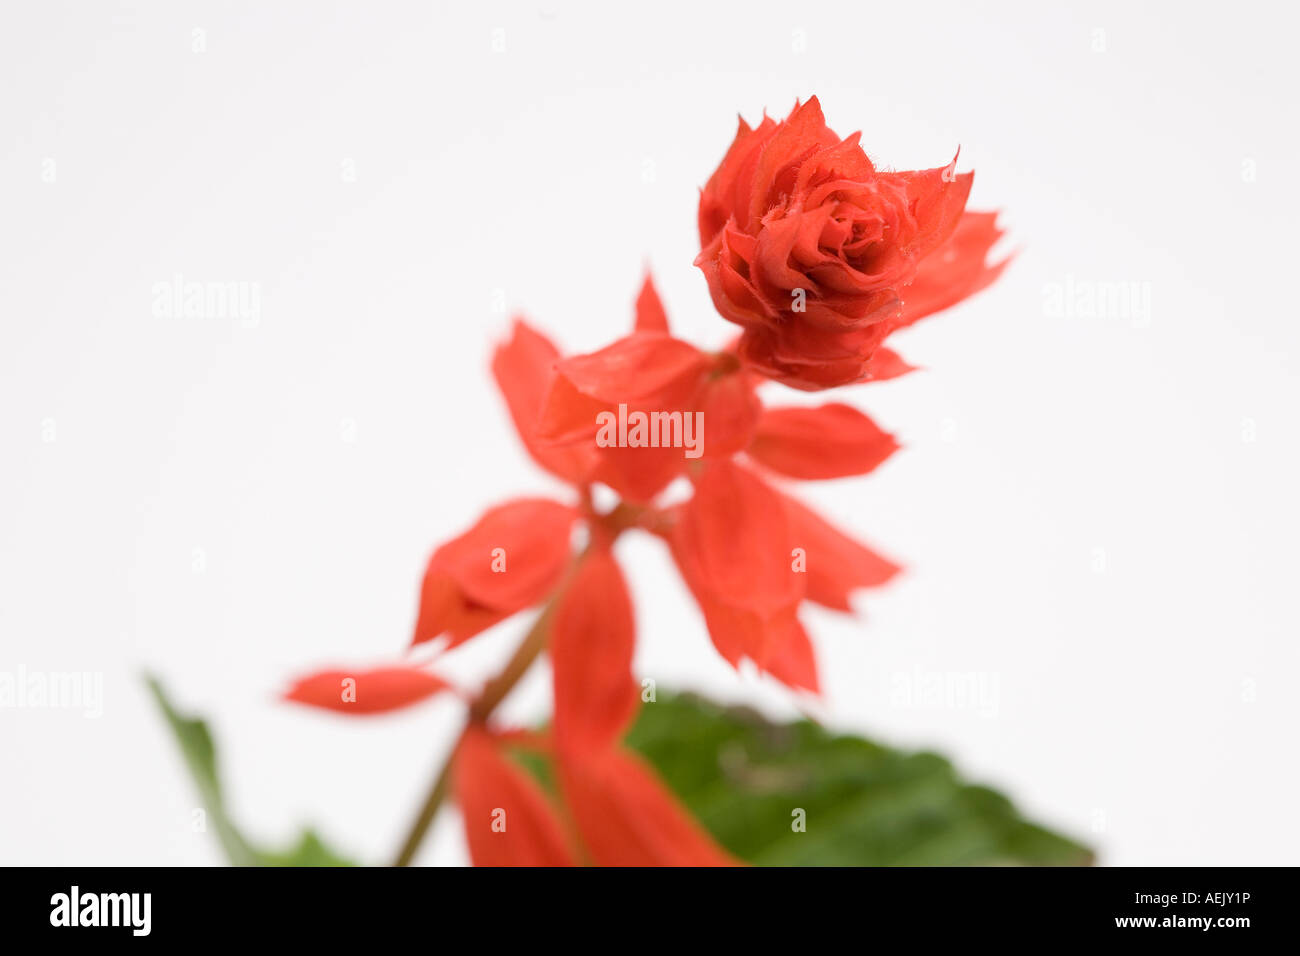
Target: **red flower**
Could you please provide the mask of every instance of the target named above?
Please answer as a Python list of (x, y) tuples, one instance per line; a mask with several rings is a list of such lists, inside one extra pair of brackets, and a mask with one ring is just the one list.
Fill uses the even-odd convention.
[[(898, 448), (894, 440), (855, 408), (835, 403), (816, 408), (778, 408), (764, 410), (756, 392), (757, 381), (730, 351), (711, 355), (666, 334), (667, 318), (648, 277), (638, 300), (637, 331), (596, 352), (555, 361), (550, 388), (533, 430), (523, 435), (529, 449), (540, 447), (552, 453), (567, 452), (570, 459), (590, 455), (589, 479), (603, 481), (632, 501), (649, 501), (674, 478), (685, 473), (692, 458), (724, 459), (743, 450), (772, 470), (791, 477), (809, 479), (866, 474)], [(619, 423), (638, 414), (653, 416), (664, 413), (679, 419), (695, 415), (699, 454), (694, 457), (675, 445), (597, 447), (601, 415)], [(895, 354), (880, 350), (880, 373), (893, 377), (911, 370)], [(535, 334), (519, 323), (515, 337)]]
[[(694, 474), (695, 496), (660, 522), (685, 579), (701, 607), (715, 646), (733, 666), (746, 658), (795, 689), (818, 690), (813, 649), (796, 616), (804, 597), (847, 611), (850, 591), (885, 583), (899, 568), (842, 534), (730, 459), (740, 451), (772, 473), (795, 479), (825, 479), (867, 474), (899, 448), (895, 439), (855, 408), (837, 402), (815, 407), (762, 408), (754, 377), (727, 352), (711, 355), (670, 336), (664, 309), (648, 277), (638, 297), (636, 331), (593, 354), (553, 359), (553, 370), (533, 370), (522, 377), (551, 383), (540, 412), (528, 414), (537, 426), (522, 436), (526, 446), (591, 456), (590, 480), (602, 480), (632, 501), (649, 502), (677, 475)], [(616, 702), (630, 700), (631, 623), (606, 625), (609, 639), (571, 638), (572, 627), (558, 629), (554, 644), (557, 728), (580, 723), (562, 716), (574, 699), (565, 688), (587, 686), (593, 698), (612, 693), (602, 710), (584, 715), (594, 729), (602, 724), (621, 729)], [(678, 447), (598, 447), (595, 440), (598, 417), (619, 406), (643, 410), (671, 410), (702, 415), (702, 458), (693, 463)], [(625, 593), (612, 558), (601, 558), (613, 571), (603, 589), (570, 586), (594, 606)], [(881, 350), (894, 375), (909, 370), (894, 354)], [(541, 337), (517, 323), (515, 339)], [(647, 527), (659, 520), (653, 507), (646, 512)], [(617, 734), (607, 728), (598, 732), (612, 740)]]
[[(1001, 235), (994, 213), (964, 213), (972, 174), (954, 175), (952, 166), (917, 172), (879, 172), (858, 145), (858, 134), (842, 140), (827, 128), (815, 98), (778, 123), (767, 118), (754, 130), (744, 124), (700, 198), (701, 266), (718, 309), (744, 332), (724, 351), (708, 352), (671, 335), (667, 313), (648, 275), (637, 297), (633, 330), (600, 350), (568, 356), (520, 319), (492, 356), (492, 371), (523, 445), (536, 463), (571, 487), (574, 504), (522, 497), (490, 509), (470, 529), (435, 549), (424, 575), (414, 645), (447, 636), (447, 650), (527, 607), (548, 603), (506, 667), (473, 698), (450, 767), (450, 788), (461, 808), (471, 857), (477, 865), (726, 865), (734, 863), (642, 762), (621, 745), (640, 703), (633, 667), (637, 636), (631, 595), (612, 548), (620, 533), (634, 528), (664, 538), (719, 653), (735, 667), (747, 660), (796, 691), (821, 692), (814, 646), (798, 616), (805, 601), (850, 613), (854, 591), (888, 583), (901, 569), (781, 491), (775, 481), (836, 479), (873, 472), (900, 447), (894, 437), (847, 403), (765, 408), (757, 393), (763, 376), (808, 390), (906, 374), (912, 368), (882, 343), (892, 331), (960, 301), (991, 283), (1006, 264), (986, 265), (987, 253)], [(361, 671), (325, 670), (296, 682), (287, 698), (347, 714), (381, 713), (408, 706), (449, 688), (445, 680), (413, 663)], [(489, 727), (495, 706), (544, 651), (551, 658), (554, 717), (546, 734), (504, 733)], [(552, 765), (543, 786), (510, 756), (521, 745)], [(690, 478), (691, 497), (666, 507), (661, 492), (682, 475)], [(622, 500), (607, 512), (596, 509), (593, 483), (611, 487)], [(406, 862), (432, 816), (427, 806), (399, 862)], [(574, 524), (584, 526), (586, 549), (573, 555)], [(449, 779), (444, 775), (429, 796), (433, 808)]]
[[(907, 287), (925, 277), (917, 312), (945, 307), (989, 283), (1000, 267), (985, 269), (984, 259), (997, 234), (987, 213), (962, 234), (962, 244), (943, 248), (959, 227), (973, 175), (955, 173), (953, 164), (919, 172), (878, 171), (859, 145), (859, 132), (843, 140), (827, 127), (815, 96), (780, 123), (767, 118), (753, 130), (742, 120), (733, 144), (702, 192), (698, 211), (702, 250), (695, 262), (705, 274), (714, 303), (723, 316), (745, 328), (739, 346), (741, 356), (763, 374), (807, 391), (886, 377), (896, 356), (878, 365), (873, 359), (890, 331), (920, 316), (909, 312)], [(943, 268), (927, 277), (921, 272), (926, 259), (938, 253)]]
[[(555, 360), (550, 387), (526, 444), (592, 456), (587, 478), (607, 484), (629, 501), (648, 502), (700, 457), (725, 457), (747, 446), (760, 410), (752, 376), (743, 369), (732, 352), (708, 353), (669, 335), (666, 314), (648, 275), (638, 300), (635, 331), (596, 352)], [(649, 424), (637, 433), (638, 420)]]

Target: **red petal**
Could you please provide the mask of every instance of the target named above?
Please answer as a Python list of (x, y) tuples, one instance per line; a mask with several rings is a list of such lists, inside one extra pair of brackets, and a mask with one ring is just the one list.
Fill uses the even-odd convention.
[(599, 463), (593, 477), (614, 489), (621, 497), (630, 502), (646, 503), (684, 471), (690, 460), (685, 457), (683, 447), (607, 447), (599, 449)]
[(869, 473), (900, 447), (892, 436), (879, 428), (865, 415), (853, 407), (838, 403), (830, 403), (819, 407), (798, 407), (766, 409), (760, 419), (748, 453), (768, 468), (790, 477), (802, 479), (827, 479)]
[(450, 632), (454, 645), (546, 597), (556, 587), (570, 557), (570, 533), (577, 513), (573, 508), (547, 499), (517, 499), (489, 510), (471, 529), (437, 549), (429, 563), (423, 584), (414, 643), (420, 643)]
[(575, 823), (594, 862), (602, 866), (728, 866), (737, 864), (688, 813), (642, 760), (619, 750), (608, 750), (591, 760), (578, 763), (560, 762), (566, 800), (573, 812)]
[(367, 670), (331, 670), (318, 672), (297, 680), (284, 696), (288, 700), (352, 715), (371, 715), (400, 709), (421, 701), (450, 687), (444, 680), (436, 675), (412, 666), (394, 666)]
[(814, 650), (810, 640), (803, 626), (796, 621), (787, 638), (776, 647), (769, 657), (766, 668), (767, 672), (793, 689), (810, 691), (815, 694), (821, 693)]
[(609, 549), (601, 547), (586, 555), (556, 609), (550, 641), (555, 703), (554, 724), (556, 745), (564, 753), (585, 753), (610, 747), (623, 733), (637, 710), (639, 693), (631, 668), (635, 643), (633, 609), (621, 571)]
[(701, 445), (703, 454), (709, 458), (727, 457), (746, 448), (751, 441), (762, 410), (762, 405), (757, 395), (755, 377), (742, 367), (710, 379), (705, 386), (700, 402), (703, 426)]
[(493, 356), (492, 371), (498, 386), (504, 397), (517, 431), (528, 452), (542, 467), (566, 481), (580, 483), (587, 480), (594, 463), (591, 450), (583, 447), (556, 447), (538, 441), (536, 431), (543, 404), (555, 378), (554, 367), (560, 356), (557, 349), (549, 340), (518, 318), (514, 323), (510, 340), (499, 345)]
[(940, 247), (921, 262), (915, 279), (903, 292), (904, 307), (901, 325), (908, 325), (923, 317), (951, 306), (985, 288), (998, 278), (1009, 262), (1008, 257), (989, 267), (986, 262), (989, 251), (1004, 233), (996, 224), (997, 212), (968, 212), (962, 217), (951, 237)]
[(849, 600), (851, 593), (858, 589), (884, 585), (901, 571), (901, 567), (844, 534), (799, 502), (783, 495), (787, 513), (792, 521), (794, 538), (805, 553), (807, 598), (829, 608), (848, 612), (852, 610)]
[(876, 306), (879, 319), (865, 326), (844, 332), (830, 333), (804, 323), (788, 324), (777, 330), (748, 328), (742, 336), (739, 347), (740, 356), (761, 373), (793, 387), (808, 391), (815, 391), (866, 380), (872, 377), (871, 360), (893, 328), (902, 306), (891, 290), (879, 295)]
[(667, 411), (681, 409), (691, 404), (709, 367), (709, 358), (694, 346), (660, 333), (635, 332), (596, 352), (564, 359), (556, 366), (559, 378), (547, 399), (539, 425), (540, 436), (559, 442), (572, 441), (593, 435), (597, 429), (596, 414), (619, 404)]
[(897, 378), (916, 370), (916, 367), (909, 364), (897, 353), (888, 348), (881, 347), (876, 350), (867, 364), (866, 370), (863, 381), (882, 381)]
[(541, 442), (558, 447), (579, 447), (595, 457), (598, 451), (592, 439), (598, 428), (598, 416), (610, 408), (610, 402), (584, 394), (568, 378), (558, 374), (548, 391), (538, 423), (537, 433)]
[(814, 95), (804, 104), (796, 106), (763, 148), (755, 170), (751, 186), (748, 227), (751, 232), (756, 230), (765, 214), (772, 206), (784, 183), (787, 193), (793, 185), (793, 178), (786, 184), (781, 174), (817, 149), (833, 147), (841, 143), (841, 139), (826, 126), (818, 98)]
[(669, 333), (669, 326), (667, 316), (650, 274), (647, 272), (643, 285), (636, 302), (635, 330), (642, 331)]
[(904, 171), (878, 174), (879, 180), (894, 183), (905, 190), (918, 229), (907, 251), (914, 261), (920, 260), (941, 246), (953, 234), (963, 213), (973, 181), (973, 173), (955, 174), (956, 155), (948, 166), (918, 171)]
[(683, 447), (596, 447), (605, 414), (620, 422), (662, 413), (685, 416), (698, 411), (703, 392), (716, 360), (690, 345), (659, 332), (638, 331), (595, 353), (563, 360), (557, 367), (558, 377), (549, 394), (538, 432), (547, 440), (560, 443), (580, 442), (591, 446), (597, 454), (597, 466), (591, 477), (610, 485), (627, 499), (645, 502), (685, 470), (688, 460)]
[(716, 648), (735, 666), (744, 655), (763, 666), (772, 647), (787, 635), (804, 588), (804, 575), (793, 571), (795, 539), (782, 497), (751, 473), (728, 461), (712, 461), (697, 481), (693, 498), (682, 506), (669, 542), (683, 576), (703, 610)]
[(698, 215), (701, 245), (706, 247), (733, 217), (743, 222), (747, 219), (750, 181), (764, 145), (775, 132), (778, 123), (765, 116), (757, 128), (751, 129), (743, 118), (739, 119), (737, 132), (724, 158), (701, 192)]
[(508, 618), (514, 611), (486, 608), (476, 604), (465, 595), (451, 577), (430, 567), (423, 580), (417, 622), (412, 643), (417, 644), (432, 640), (445, 633), (451, 636), (450, 646), (454, 646)]
[(475, 866), (572, 866), (574, 861), (561, 825), (547, 798), (534, 780), (500, 753), (496, 742), (486, 730), (471, 726), (464, 735), (457, 750), (454, 767), (454, 791), (463, 819), (471, 857)]

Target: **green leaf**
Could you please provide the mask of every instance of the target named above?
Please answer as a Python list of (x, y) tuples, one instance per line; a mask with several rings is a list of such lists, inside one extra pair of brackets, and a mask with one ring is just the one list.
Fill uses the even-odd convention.
[(313, 829), (304, 829), (296, 846), (287, 852), (259, 852), (259, 866), (342, 867), (355, 866), (355, 863), (340, 856), (322, 842)]
[[(691, 694), (660, 693), (656, 702), (645, 704), (626, 742), (655, 765), (667, 784), (728, 850), (751, 863), (769, 865), (1090, 865), (1094, 854), (1086, 847), (1024, 819), (1006, 797), (989, 788), (962, 781), (948, 760), (934, 753), (896, 750), (855, 736), (833, 734), (806, 719), (779, 725), (746, 708), (725, 708)], [(793, 824), (798, 810), (803, 810), (807, 830), (798, 833)]]
[(207, 816), (230, 863), (236, 866), (348, 866), (355, 865), (328, 848), (313, 830), (308, 829), (303, 832), (294, 846), (286, 851), (265, 850), (250, 844), (231, 820), (224, 803), (217, 766), (215, 745), (205, 721), (181, 714), (175, 709), (159, 681), (152, 677), (146, 677), (152, 694), (173, 732), (197, 788)]

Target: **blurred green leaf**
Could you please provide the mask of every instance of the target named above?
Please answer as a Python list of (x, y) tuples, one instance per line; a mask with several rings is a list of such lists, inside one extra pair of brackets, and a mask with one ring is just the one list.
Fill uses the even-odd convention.
[(287, 852), (259, 852), (258, 866), (339, 867), (355, 866), (355, 863), (340, 856), (322, 842), (314, 830), (306, 829), (301, 835), (297, 844)]
[(202, 720), (181, 714), (175, 709), (159, 681), (149, 676), (146, 682), (172, 730), (196, 785), (207, 816), (230, 863), (236, 866), (350, 866), (354, 864), (329, 849), (312, 829), (305, 830), (293, 847), (286, 851), (270, 851), (255, 847), (247, 841), (230, 818), (224, 804), (217, 767), (215, 746), (207, 726)]
[[(895, 750), (858, 737), (833, 734), (806, 719), (779, 725), (746, 708), (725, 708), (691, 694), (660, 693), (654, 703), (645, 704), (626, 742), (653, 763), (673, 791), (726, 848), (744, 860), (763, 865), (1090, 865), (1094, 854), (1085, 846), (1023, 819), (1008, 799), (990, 788), (963, 782), (947, 759), (933, 753)], [(805, 811), (806, 833), (793, 830), (795, 808)]]

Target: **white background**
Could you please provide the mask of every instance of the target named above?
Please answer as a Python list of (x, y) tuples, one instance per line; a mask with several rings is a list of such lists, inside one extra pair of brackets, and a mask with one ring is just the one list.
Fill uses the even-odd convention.
[[(406, 647), (427, 553), (504, 496), (562, 489), (523, 456), (485, 369), (491, 346), (520, 309), (572, 351), (594, 349), (626, 330), (644, 262), (653, 265), (678, 334), (711, 346), (730, 337), (694, 267), (696, 193), (729, 144), (738, 111), (753, 122), (815, 92), (841, 135), (861, 128), (869, 154), (894, 168), (942, 165), (961, 144), (961, 167), (977, 170), (972, 208), (1002, 208), (1020, 257), (993, 290), (898, 337), (900, 352), (927, 370), (901, 381), (842, 391), (907, 446), (873, 476), (804, 488), (804, 497), (910, 567), (905, 579), (864, 599), (860, 619), (810, 614), (828, 694), (816, 713), (832, 725), (950, 753), (968, 776), (1004, 788), (1035, 818), (1094, 843), (1109, 865), (1296, 863), (1297, 480), (1295, 22), (1278, 22), (1282, 4), (790, 4), (6, 3), (0, 27), (0, 670), (102, 672), (103, 718), (62, 710), (1, 709), (0, 863), (217, 863), (214, 840), (189, 828), (196, 797), (139, 677), (148, 668), (214, 724), (233, 810), (256, 838), (274, 843), (311, 821), (345, 851), (375, 863), (391, 856), (460, 717), (452, 700), (377, 722), (348, 721), (275, 702), (289, 677), (324, 664), (383, 661)], [(794, 714), (788, 693), (722, 664), (658, 543), (631, 539), (619, 546), (638, 596), (640, 674)], [(180, 273), (186, 281), (259, 283), (261, 322), (155, 317), (151, 287)], [(1051, 296), (1101, 283), (1139, 283), (1150, 314), (1060, 314)], [(974, 674), (997, 692), (980, 707), (905, 702), (906, 687)], [(482, 675), (514, 645), (521, 619), (456, 652), (457, 676)], [(446, 812), (422, 862), (465, 858), (455, 813)], [(546, 675), (535, 674), (506, 710), (521, 721), (547, 712)]]

